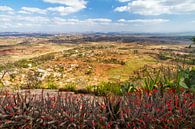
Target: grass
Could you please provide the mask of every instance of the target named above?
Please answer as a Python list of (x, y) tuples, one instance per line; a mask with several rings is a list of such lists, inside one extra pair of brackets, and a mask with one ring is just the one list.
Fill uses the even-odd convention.
[[(43, 42), (43, 44), (33, 44), (30, 46), (25, 45), (25, 44), (23, 45), (10, 47), (13, 52), (14, 53), (7, 54), (3, 56), (0, 56), (0, 64), (3, 63), (19, 61), (19, 60), (26, 59), (36, 58), (42, 55), (48, 54), (51, 53), (60, 52), (64, 50), (67, 50), (73, 48), (73, 46), (63, 45), (59, 45), (47, 43), (47, 45), (46, 46)], [(0, 52), (2, 50), (4, 50), (0, 48)], [(8, 44), (13, 44), (9, 42)]]
[(59, 89), (59, 91), (67, 91), (76, 92), (76, 84), (74, 83), (70, 83), (65, 85), (64, 86), (64, 87)]
[(129, 79), (129, 75), (133, 73), (135, 71), (141, 68), (145, 65), (153, 64), (156, 63), (156, 60), (150, 56), (146, 55), (141, 56), (135, 55), (131, 55), (125, 65), (122, 66), (117, 68), (111, 69), (108, 74), (109, 74), (109, 77), (112, 78), (118, 79), (122, 81), (128, 80)]

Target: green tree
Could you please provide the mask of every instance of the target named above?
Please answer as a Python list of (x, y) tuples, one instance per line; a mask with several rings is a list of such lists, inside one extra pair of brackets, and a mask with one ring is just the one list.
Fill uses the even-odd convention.
[(193, 44), (195, 44), (195, 37), (192, 38)]
[(193, 43), (189, 45), (189, 48), (191, 48), (194, 43), (195, 45), (195, 37), (192, 37), (192, 41)]

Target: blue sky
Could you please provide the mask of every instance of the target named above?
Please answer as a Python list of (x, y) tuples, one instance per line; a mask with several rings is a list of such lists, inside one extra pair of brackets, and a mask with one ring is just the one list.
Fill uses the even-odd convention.
[(188, 32), (195, 31), (195, 0), (0, 0), (0, 31), (2, 32), (6, 31), (33, 32), (99, 32), (161, 32), (165, 33), (174, 32)]

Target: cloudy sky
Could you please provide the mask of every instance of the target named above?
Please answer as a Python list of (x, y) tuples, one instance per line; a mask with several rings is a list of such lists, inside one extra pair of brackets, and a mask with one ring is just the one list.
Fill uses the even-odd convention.
[(97, 32), (164, 32), (188, 32), (195, 31), (195, 0), (0, 0), (0, 32), (8, 31), (31, 32)]

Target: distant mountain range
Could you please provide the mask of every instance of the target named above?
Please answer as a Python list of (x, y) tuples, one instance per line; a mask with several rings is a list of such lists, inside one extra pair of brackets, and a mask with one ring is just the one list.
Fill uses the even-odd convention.
[(31, 37), (44, 36), (52, 36), (55, 34), (43, 33), (30, 33), (16, 32), (0, 32), (0, 36), (16, 36), (21, 37), (19, 36), (24, 37)]
[[(76, 35), (81, 35), (81, 38), (75, 40), (73, 41), (78, 43), (81, 42), (99, 42), (104, 41), (119, 42), (123, 42), (127, 43), (132, 42), (138, 42), (143, 43), (141, 42), (148, 43), (146, 42), (157, 43), (185, 43), (187, 44), (192, 42), (191, 40), (195, 33), (191, 32), (181, 33), (137, 33), (119, 32), (110, 32), (106, 33), (98, 32), (92, 33), (94, 32), (78, 33), (30, 33), (12, 32), (0, 32), (0, 37), (12, 36), (15, 37), (37, 37), (56, 36), (65, 36), (70, 35), (73, 37)], [(63, 42), (66, 42), (66, 40), (63, 40)]]
[(93, 34), (100, 35), (104, 34), (109, 35), (139, 35), (152, 36), (150, 35), (157, 36), (195, 36), (195, 32), (186, 32), (170, 33), (141, 33), (125, 32), (90, 32), (78, 33), (80, 32), (76, 33), (78, 32), (72, 33), (54, 33), (38, 32), (34, 33), (36, 32), (0, 32), (0, 36), (50, 36), (62, 34)]

